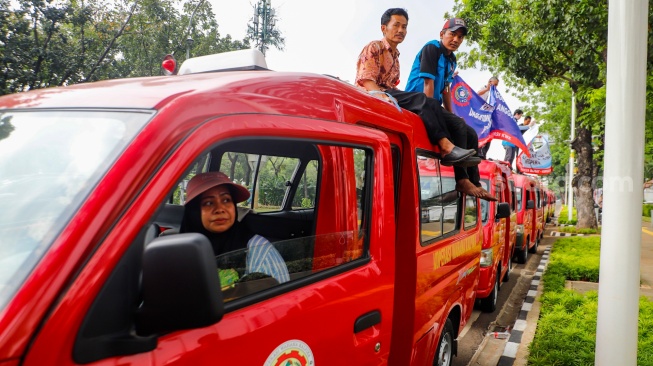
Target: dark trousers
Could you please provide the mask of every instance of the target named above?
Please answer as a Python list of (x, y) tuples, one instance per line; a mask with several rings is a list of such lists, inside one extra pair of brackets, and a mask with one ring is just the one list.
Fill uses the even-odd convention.
[(426, 128), (427, 134), (430, 141), (433, 145), (438, 145), (438, 141), (443, 138), (447, 138), (457, 145), (453, 140), (450, 131), (447, 126), (439, 111), (441, 107), (435, 99), (426, 97), (426, 95), (420, 92), (408, 92), (395, 89), (390, 89), (386, 91), (397, 100), (399, 106), (416, 114), (421, 118)]
[(490, 147), (491, 140), (484, 145), (484, 146), (479, 149), (480, 150), (479, 155), (483, 158), (487, 158), (487, 153)]
[[(397, 100), (399, 106), (416, 114), (420, 117), (425, 125), (428, 137), (430, 141), (433, 145), (438, 145), (439, 140), (443, 138), (447, 138), (455, 145), (464, 149), (478, 149), (478, 137), (474, 129), (467, 125), (463, 119), (452, 113), (445, 110), (439, 102), (435, 99), (426, 97), (426, 95), (420, 92), (408, 92), (395, 89), (386, 91)], [(454, 167), (455, 178), (457, 182), (462, 179), (469, 179), (475, 186), (480, 186), (480, 178), (478, 166), (468, 168)]]
[(506, 151), (504, 159), (504, 161), (508, 162), (511, 166), (512, 168), (513, 160), (515, 159), (517, 152), (517, 147), (515, 146), (504, 146)]
[[(473, 128), (466, 124), (462, 118), (448, 111), (440, 106), (441, 114), (450, 133), (453, 138), (452, 143), (459, 147), (467, 149), (478, 149), (478, 138), (477, 134)], [(454, 166), (455, 179), (458, 181), (462, 179), (469, 179), (475, 186), (480, 187), (480, 174), (477, 166), (474, 166), (466, 168)]]

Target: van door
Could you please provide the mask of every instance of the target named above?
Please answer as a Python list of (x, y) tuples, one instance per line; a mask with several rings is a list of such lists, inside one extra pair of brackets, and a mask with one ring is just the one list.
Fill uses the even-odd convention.
[[(137, 196), (124, 198), (130, 204), (71, 283), (44, 323), (24, 361), (25, 365), (93, 363), (99, 365), (132, 364), (163, 365), (243, 364), (248, 365), (314, 364), (337, 365), (378, 365), (388, 362), (392, 330), (394, 264), (394, 204), (390, 145), (384, 133), (363, 127), (314, 119), (261, 115), (236, 115), (216, 118), (203, 123), (187, 136), (181, 136), (176, 147)], [(254, 212), (248, 207), (242, 207), (257, 218), (255, 230), (262, 230), (283, 257), (291, 280), (282, 282), (266, 279), (232, 283), (222, 287), (224, 315), (217, 323), (207, 326), (149, 333), (135, 323), (142, 300), (140, 283), (142, 250), (163, 239), (151, 234), (152, 226), (165, 208), (182, 202), (184, 182), (189, 176), (203, 171), (231, 169), (240, 184), (248, 184), (258, 203)], [(291, 230), (297, 220), (309, 221), (308, 230)], [(252, 165), (242, 161), (239, 154), (252, 155)], [(182, 324), (187, 313), (177, 315)], [(269, 156), (263, 167), (261, 156)], [(133, 169), (141, 168), (136, 160)]]

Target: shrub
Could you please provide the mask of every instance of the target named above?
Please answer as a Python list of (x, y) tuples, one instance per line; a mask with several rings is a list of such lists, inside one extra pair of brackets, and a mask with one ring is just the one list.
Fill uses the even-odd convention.
[(651, 216), (651, 212), (653, 209), (653, 204), (643, 204), (642, 209), (642, 216), (650, 218)]
[[(598, 300), (598, 296), (596, 290), (581, 294), (564, 288), (565, 280), (581, 280), (598, 281), (600, 253), (600, 237), (576, 237), (557, 240), (553, 245), (549, 263), (543, 277), (544, 292), (540, 298), (542, 305), (535, 337), (529, 348), (528, 365), (542, 366), (547, 365), (594, 365)], [(639, 305), (638, 347), (637, 364), (653, 366), (653, 353), (649, 351), (653, 346), (653, 302), (641, 296)]]

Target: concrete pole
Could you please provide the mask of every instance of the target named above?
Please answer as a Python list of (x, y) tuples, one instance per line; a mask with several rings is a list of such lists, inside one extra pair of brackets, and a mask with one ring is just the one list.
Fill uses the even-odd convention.
[(643, 179), (645, 116), (648, 0), (609, 0), (606, 100), (605, 157), (603, 212), (604, 218), (601, 238), (600, 273), (596, 342), (595, 365), (620, 365), (633, 366), (637, 364), (638, 310), (640, 271), (641, 216), (643, 195)]
[(575, 124), (576, 114), (575, 97), (575, 93), (572, 89), (571, 110), (571, 121), (570, 144), (569, 173), (569, 176), (567, 192), (568, 222), (569, 224), (572, 220), (573, 214), (573, 187), (572, 183), (574, 175), (574, 150), (571, 146), (571, 141), (573, 141), (575, 137)]

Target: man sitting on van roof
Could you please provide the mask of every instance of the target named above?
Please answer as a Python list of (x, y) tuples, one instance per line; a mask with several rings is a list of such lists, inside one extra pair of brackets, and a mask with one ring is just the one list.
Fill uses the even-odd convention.
[[(468, 31), (464, 20), (459, 18), (451, 18), (446, 21), (440, 33), (440, 39), (427, 42), (415, 57), (407, 83), (406, 91), (423, 92), (430, 100), (435, 100), (439, 116), (444, 120), (452, 135), (456, 145), (478, 150), (478, 136), (475, 130), (461, 118), (453, 113), (451, 105), (450, 87), (456, 67), (456, 58), (454, 53), (462, 43)], [(456, 189), (489, 201), (496, 201), (495, 197), (481, 187), (478, 166), (470, 166), (466, 168), (460, 167), (453, 167), (457, 183)]]

